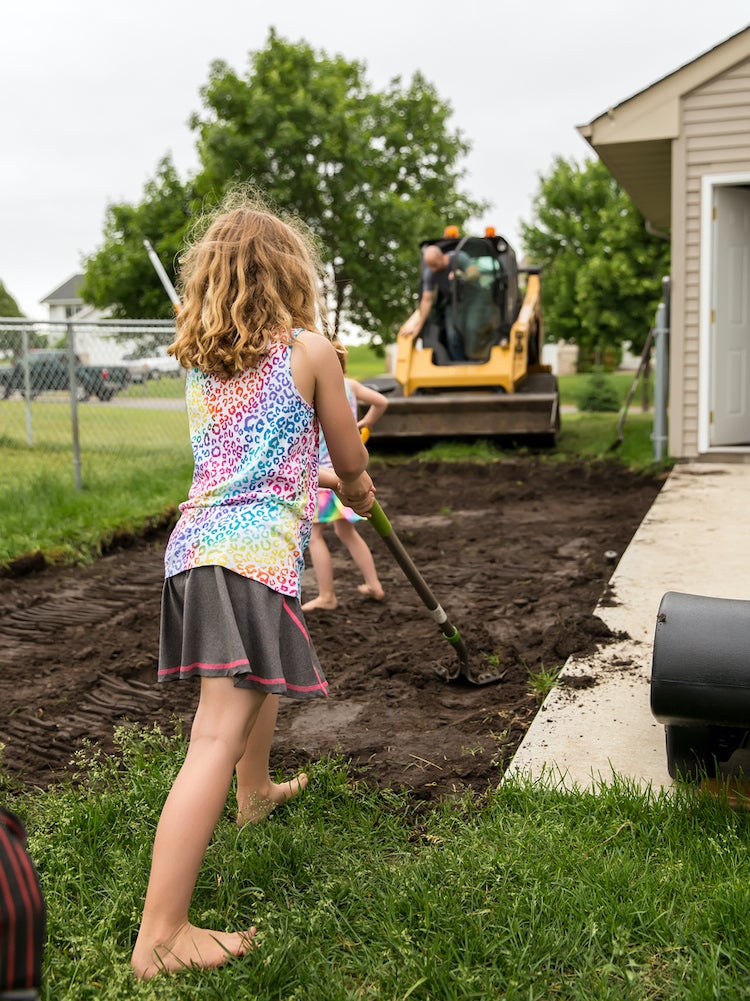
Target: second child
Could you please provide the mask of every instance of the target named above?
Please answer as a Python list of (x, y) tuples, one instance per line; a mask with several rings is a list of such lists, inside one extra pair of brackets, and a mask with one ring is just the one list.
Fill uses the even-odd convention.
[[(334, 583), (333, 560), (324, 535), (325, 526), (331, 523), (338, 539), (346, 548), (363, 577), (363, 581), (356, 590), (365, 598), (376, 601), (383, 601), (385, 594), (378, 576), (371, 550), (356, 528), (356, 522), (362, 520), (353, 510), (342, 503), (333, 491), (321, 484), (317, 497), (317, 509), (309, 546), (309, 551), (318, 586), (318, 596), (301, 605), (304, 612), (317, 609), (332, 610), (339, 606)], [(358, 427), (369, 431), (388, 408), (388, 400), (383, 394), (354, 380), (347, 378), (345, 384), (347, 398), (356, 420), (359, 403), (369, 408), (358, 422)], [(319, 465), (321, 470), (331, 469), (332, 463), (325, 436), (320, 434)], [(343, 348), (336, 348), (345, 373), (345, 352)]]

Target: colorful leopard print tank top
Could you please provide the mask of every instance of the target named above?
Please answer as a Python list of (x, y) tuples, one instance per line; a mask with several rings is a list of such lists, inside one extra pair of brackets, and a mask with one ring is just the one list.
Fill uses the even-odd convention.
[(318, 471), (319, 430), (314, 408), (299, 395), (290, 368), (292, 345), (278, 339), (255, 368), (225, 379), (193, 369), (186, 376), (186, 397), (194, 464), (193, 480), (187, 501), (180, 505), (181, 516), (170, 537), (165, 556), (165, 573), (168, 578), (196, 566), (218, 565), (261, 582), (276, 592), (299, 598), (304, 559), (315, 511)]

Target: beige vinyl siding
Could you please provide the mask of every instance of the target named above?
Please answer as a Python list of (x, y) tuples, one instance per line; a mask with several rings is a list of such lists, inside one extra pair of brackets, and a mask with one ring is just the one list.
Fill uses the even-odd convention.
[(682, 298), (676, 312), (683, 325), (681, 369), (682, 419), (678, 432), (679, 442), (675, 442), (676, 453), (688, 457), (698, 455), (699, 385), (699, 357), (701, 217), (701, 182), (705, 175), (741, 173), (750, 171), (750, 60), (746, 60), (682, 97), (681, 159), (673, 164), (675, 171), (682, 171), (680, 188), (684, 191), (685, 202), (684, 241), (682, 248), (673, 247), (675, 274), (682, 271), (683, 281), (676, 291)]

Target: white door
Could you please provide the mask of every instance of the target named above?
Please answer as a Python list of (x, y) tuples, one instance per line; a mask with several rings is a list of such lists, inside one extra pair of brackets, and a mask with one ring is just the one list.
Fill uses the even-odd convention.
[(715, 227), (714, 232), (713, 278), (714, 300), (712, 306), (711, 368), (711, 409), (710, 444), (714, 446), (750, 444), (750, 187), (716, 186), (714, 190)]

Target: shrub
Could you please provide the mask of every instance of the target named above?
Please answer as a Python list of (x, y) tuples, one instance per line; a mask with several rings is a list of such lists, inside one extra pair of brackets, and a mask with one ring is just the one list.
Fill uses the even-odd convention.
[(613, 384), (599, 371), (592, 374), (587, 383), (579, 403), (579, 410), (590, 412), (617, 412), (620, 408), (620, 403), (617, 391)]

